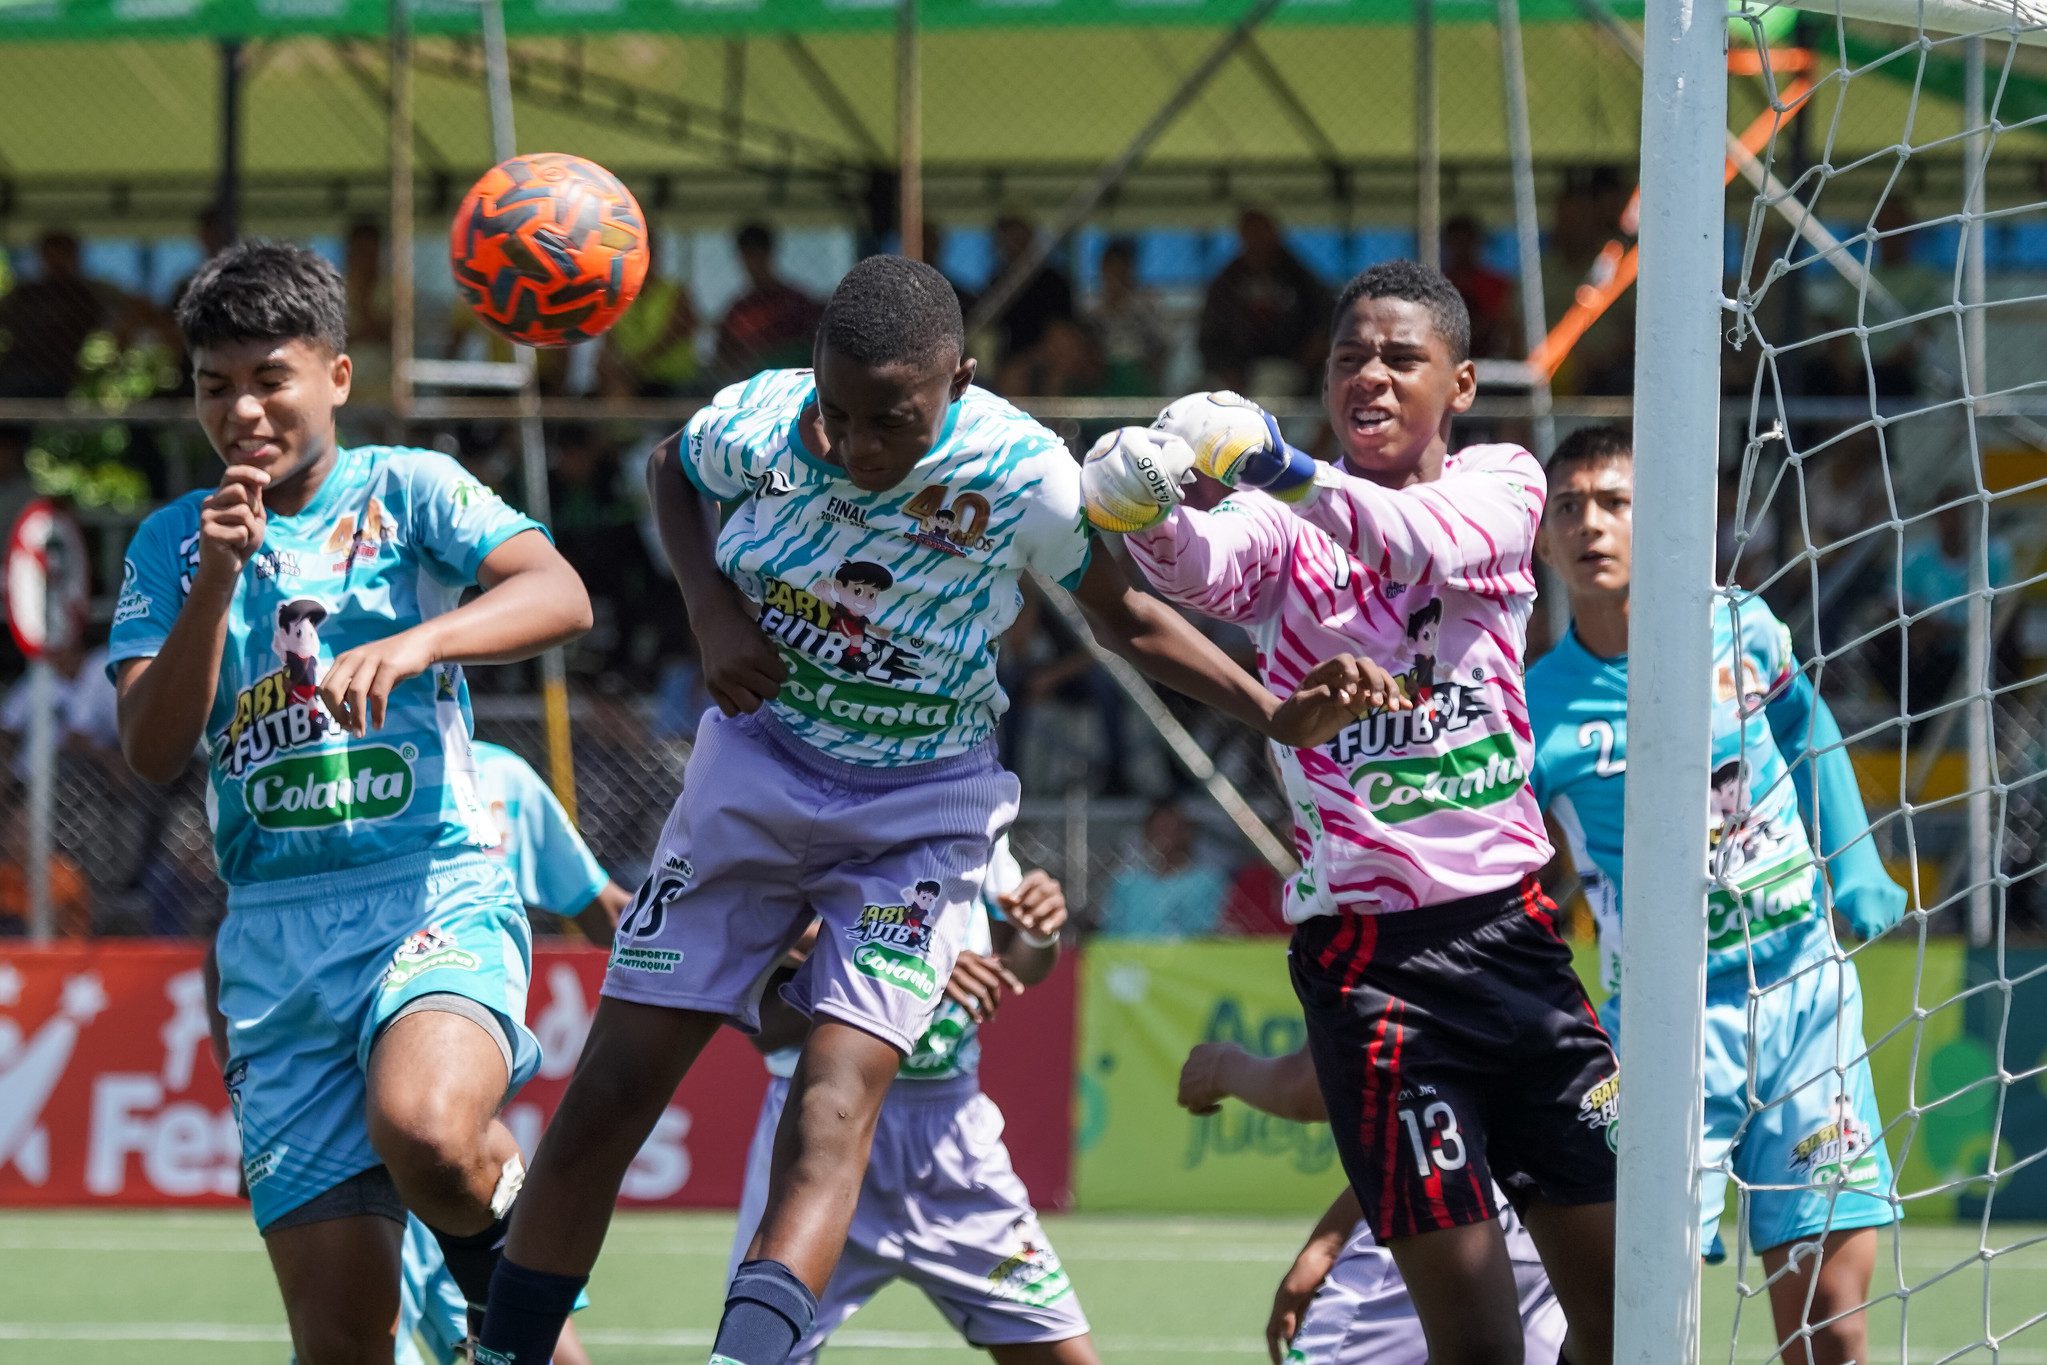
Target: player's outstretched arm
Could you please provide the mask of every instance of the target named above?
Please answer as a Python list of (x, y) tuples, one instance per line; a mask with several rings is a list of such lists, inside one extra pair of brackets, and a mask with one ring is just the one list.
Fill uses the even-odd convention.
[(1281, 1365), (1291, 1340), (1298, 1331), (1310, 1302), (1337, 1262), (1353, 1228), (1362, 1217), (1361, 1205), (1348, 1185), (1321, 1218), (1276, 1291), (1266, 1331), (1269, 1358), (1273, 1365)]
[(1372, 709), (1406, 705), (1390, 674), (1373, 661), (1344, 653), (1315, 667), (1284, 702), (1237, 665), (1166, 603), (1136, 590), (1109, 556), (1093, 556), (1075, 595), (1089, 617), (1097, 638), (1154, 680), (1240, 720), (1275, 741), (1293, 747), (1310, 747), (1327, 742), (1345, 726)]
[(1250, 400), (1222, 391), (1189, 395), (1166, 408), (1153, 426), (1182, 438), (1196, 453), (1196, 468), (1234, 486), (1261, 487), (1295, 504), (1297, 512), (1369, 567), (1395, 582), (1443, 584), (1499, 594), (1533, 590), (1530, 563), (1546, 487), (1539, 465), (1525, 452), (1495, 466), (1457, 471), (1437, 480), (1394, 490), (1312, 459), (1284, 442), (1273, 419)]
[[(153, 657), (123, 660), (117, 675), (117, 717), (123, 756), (138, 776), (161, 785), (177, 781), (200, 743), (217, 688), (229, 613), (243, 567), (262, 544), (267, 524), (261, 496), (269, 474), (249, 466), (230, 466), (217, 489), (201, 504), (198, 562), (175, 619)], [(147, 551), (139, 539), (131, 550), (131, 571)]]
[(1293, 539), (1302, 530), (1282, 511), (1269, 504), (1239, 501), (1217, 515), (1181, 505), (1182, 486), (1192, 470), (1193, 454), (1175, 435), (1133, 426), (1106, 434), (1092, 448), (1082, 466), (1083, 501), (1090, 524), (1098, 531), (1120, 534), (1144, 578), (1169, 601), (1213, 617), (1241, 624), (1256, 620), (1272, 611), (1285, 587)]
[(1225, 1098), (1235, 1098), (1260, 1111), (1302, 1123), (1327, 1122), (1327, 1113), (1312, 1062), (1304, 1048), (1276, 1058), (1259, 1057), (1230, 1042), (1205, 1042), (1191, 1049), (1180, 1074), (1177, 1102), (1194, 1114), (1215, 1114)]
[[(1835, 904), (1859, 938), (1874, 938), (1900, 922), (1909, 899), (1906, 891), (1892, 880), (1877, 850), (1855, 772), (1838, 724), (1806, 674), (1796, 671), (1766, 708), (1765, 716), (1780, 750), (1790, 764), (1793, 783), (1816, 852), (1824, 861)], [(1810, 762), (1796, 761), (1810, 753)]]
[(714, 552), (720, 524), (717, 505), (683, 471), (687, 433), (678, 433), (656, 447), (647, 465), (649, 497), (666, 558), (686, 604), (689, 624), (699, 646), (708, 694), (727, 716), (751, 712), (776, 695), (787, 676), (785, 663), (758, 626), (744, 596), (717, 568)]
[(594, 619), (587, 591), (575, 570), (541, 531), (530, 529), (511, 536), (489, 552), (478, 567), (477, 579), (483, 591), (465, 604), (404, 631), (341, 654), (322, 674), (319, 690), (322, 701), (344, 731), (360, 737), (383, 725), (389, 696), (395, 687), (438, 663), (489, 664), (522, 661), (588, 631)]

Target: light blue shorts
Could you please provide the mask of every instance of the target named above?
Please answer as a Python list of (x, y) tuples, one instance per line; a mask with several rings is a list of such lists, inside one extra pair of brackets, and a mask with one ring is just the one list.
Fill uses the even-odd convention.
[[(1835, 1232), (1898, 1222), (1893, 1168), (1884, 1143), (1863, 1034), (1860, 981), (1853, 963), (1835, 958), (1829, 941), (1769, 970), (1752, 1001), (1744, 973), (1725, 973), (1707, 978), (1701, 1227), (1708, 1262), (1725, 1258), (1719, 1228), (1730, 1182), (1734, 1180), (1751, 1247), (1758, 1251)], [(1600, 1009), (1609, 1032), (1618, 1039), (1619, 999), (1613, 996)], [(1753, 1088), (1748, 1075), (1752, 1050), (1755, 1072)]]
[(234, 888), (217, 946), (221, 977), (220, 1006), (229, 1023), (228, 1090), (241, 1135), (245, 1174), (258, 1229), (379, 1162), (365, 1128), (366, 1076), (371, 1049), (382, 1026), (411, 1000), (444, 992), (474, 1000), (495, 1013), (515, 1051), (507, 1098), (539, 1068), (540, 1048), (524, 1022), (532, 943), (523, 905), (503, 869), (481, 853), (423, 853), (343, 872)]
[[(1752, 1248), (1762, 1250), (1843, 1230), (1889, 1225), (1899, 1219), (1893, 1168), (1884, 1143), (1863, 1033), (1863, 1001), (1856, 967), (1827, 950), (1808, 955), (1758, 989), (1751, 1025), (1749, 983), (1742, 973), (1709, 978), (1707, 983), (1705, 1128), (1703, 1144), (1702, 1243), (1714, 1246), (1730, 1175), (1736, 1182)], [(1748, 1075), (1752, 1052), (1755, 1071), (1753, 1090)]]

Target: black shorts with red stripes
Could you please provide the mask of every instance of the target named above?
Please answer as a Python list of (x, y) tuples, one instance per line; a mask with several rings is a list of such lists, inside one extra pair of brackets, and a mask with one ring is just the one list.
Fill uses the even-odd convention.
[(1618, 1063), (1557, 931), (1555, 908), (1532, 877), (1520, 885), (1453, 902), (1385, 915), (1344, 914), (1314, 918), (1297, 926), (1289, 953), (1292, 979), (1306, 1016), (1308, 1042), (1340, 1156), (1371, 1228), (1381, 1241), (1496, 1218), (1495, 1181), (1518, 1209), (1537, 1197), (1568, 1206), (1614, 1199)]

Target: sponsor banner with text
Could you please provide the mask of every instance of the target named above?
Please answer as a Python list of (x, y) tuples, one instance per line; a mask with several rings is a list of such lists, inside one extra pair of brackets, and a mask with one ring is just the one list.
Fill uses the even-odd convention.
[[(0, 948), (0, 1206), (234, 1205), (239, 1139), (208, 1039), (200, 946), (138, 942)], [(664, 1112), (623, 1183), (627, 1206), (725, 1208), (737, 1205), (747, 1149), (767, 1077), (758, 1057), (742, 1037), (727, 1029), (712, 1044)], [(1016, 1168), (1043, 1207), (1068, 1204), (1071, 1063), (1074, 1035), (1074, 965), (1069, 962), (1050, 981), (1010, 1001), (984, 1035), (985, 1088), (1003, 1105)], [(536, 952), (528, 1017), (546, 1055), (541, 1071), (508, 1105), (504, 1118), (529, 1156), (568, 1083), (597, 1002), (606, 958), (587, 948), (544, 948)]]

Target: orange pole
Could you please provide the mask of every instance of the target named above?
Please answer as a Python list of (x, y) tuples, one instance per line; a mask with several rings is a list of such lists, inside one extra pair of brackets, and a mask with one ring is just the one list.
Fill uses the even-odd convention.
[[(1529, 355), (1527, 364), (1547, 380), (1552, 379), (1578, 341), (1638, 279), (1638, 247), (1615, 238), (1604, 245), (1585, 282), (1576, 289), (1573, 303), (1537, 349)], [(1782, 112), (1774, 107), (1765, 110), (1739, 137), (1740, 145), (1755, 156), (1769, 141), (1782, 120), (1797, 116), (1815, 85), (1809, 77), (1801, 74), (1784, 89)], [(1639, 213), (1640, 192), (1638, 187), (1623, 214), (1622, 225), (1632, 235)], [(1739, 170), (1731, 158), (1725, 161), (1723, 183), (1731, 182)]]

